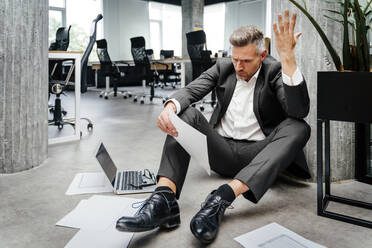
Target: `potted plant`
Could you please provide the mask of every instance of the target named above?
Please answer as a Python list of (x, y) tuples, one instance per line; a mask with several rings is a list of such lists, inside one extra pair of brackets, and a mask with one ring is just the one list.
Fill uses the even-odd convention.
[[(303, 6), (297, 0), (288, 0), (303, 12), (313, 25), (319, 34), (327, 49), (338, 72), (318, 72), (318, 95), (322, 95), (321, 90), (335, 89), (327, 93), (329, 97), (321, 107), (318, 98), (318, 116), (322, 114), (319, 110), (327, 112), (328, 116), (332, 116), (333, 120), (342, 120), (355, 122), (355, 160), (356, 168), (366, 168), (369, 161), (370, 137), (370, 124), (366, 124), (369, 120), (369, 112), (367, 109), (372, 107), (368, 105), (370, 101), (370, 92), (365, 92), (372, 83), (372, 79), (370, 55), (370, 49), (368, 39), (368, 32), (372, 27), (372, 0), (366, 0), (363, 7), (358, 0), (322, 0), (325, 2), (339, 6), (339, 10), (324, 10), (328, 13), (323, 16), (343, 25), (343, 39), (342, 60), (336, 51), (320, 26), (307, 10), (305, 0), (302, 0)], [(372, 183), (372, 178), (368, 178), (360, 174), (360, 170), (356, 169), (356, 178), (365, 182)], [(341, 106), (340, 105), (332, 107), (337, 100), (344, 98), (345, 105)], [(334, 88), (326, 86), (333, 82)], [(351, 111), (356, 108), (358, 111)], [(348, 74), (339, 74), (341, 72)]]

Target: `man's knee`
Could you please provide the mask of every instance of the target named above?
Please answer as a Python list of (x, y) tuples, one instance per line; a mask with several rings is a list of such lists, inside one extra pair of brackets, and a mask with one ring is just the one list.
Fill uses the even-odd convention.
[(296, 141), (304, 144), (305, 145), (308, 140), (309, 140), (311, 132), (311, 129), (309, 125), (303, 120), (295, 119), (291, 118), (287, 118), (284, 122), (287, 124), (285, 126), (288, 130), (288, 132), (291, 137)]
[(193, 107), (189, 107), (183, 111), (179, 116), (183, 121), (191, 125), (195, 122), (200, 115), (202, 115), (200, 111), (199, 111)]

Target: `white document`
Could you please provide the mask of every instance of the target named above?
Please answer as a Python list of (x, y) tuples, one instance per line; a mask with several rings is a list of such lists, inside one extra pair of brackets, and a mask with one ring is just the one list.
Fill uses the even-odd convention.
[(115, 229), (115, 227), (112, 227), (104, 231), (95, 231), (82, 229), (77, 233), (75, 235), (64, 248), (80, 248), (84, 247), (95, 248), (122, 248), (128, 246), (134, 234), (130, 232), (120, 232)]
[(69, 213), (56, 223), (56, 225), (61, 226), (74, 228), (78, 228), (86, 230), (105, 231), (113, 225), (114, 225), (119, 218), (123, 216), (133, 216), (138, 209), (132, 207), (132, 203), (140, 202), (144, 199), (139, 199), (111, 196), (94, 195), (87, 200), (83, 200), (78, 204), (76, 208)]
[(211, 174), (208, 156), (207, 140), (206, 136), (191, 126), (186, 123), (177, 116), (174, 112), (170, 111), (170, 119), (172, 123), (178, 132), (178, 136), (174, 137), (179, 144), (188, 152), (193, 160), (203, 168), (204, 168), (209, 175)]
[(326, 248), (326, 247), (306, 239), (299, 235), (280, 225), (276, 223), (272, 223), (265, 226), (235, 238), (234, 239), (241, 244), (246, 248)]
[(69, 195), (96, 193), (113, 192), (113, 187), (103, 172), (92, 172), (90, 173), (80, 173), (76, 174), (68, 189), (65, 194)]

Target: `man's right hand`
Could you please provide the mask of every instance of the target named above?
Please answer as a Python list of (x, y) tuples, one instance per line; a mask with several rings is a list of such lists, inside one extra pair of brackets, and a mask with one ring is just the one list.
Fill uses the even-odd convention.
[(175, 128), (170, 120), (169, 115), (169, 111), (172, 111), (176, 113), (177, 109), (176, 110), (176, 105), (171, 101), (169, 101), (165, 106), (163, 110), (159, 116), (157, 122), (157, 126), (164, 132), (172, 136), (173, 136), (177, 137), (178, 135), (176, 128)]

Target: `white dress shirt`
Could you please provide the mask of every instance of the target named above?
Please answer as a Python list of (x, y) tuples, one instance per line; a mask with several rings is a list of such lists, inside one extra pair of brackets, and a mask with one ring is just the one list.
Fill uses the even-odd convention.
[[(216, 130), (222, 136), (239, 140), (250, 140), (257, 141), (265, 139), (265, 136), (262, 131), (253, 110), (254, 91), (255, 85), (261, 68), (261, 66), (248, 82), (242, 79), (237, 76), (237, 83), (231, 100), (226, 112)], [(282, 73), (282, 78), (284, 83), (290, 86), (294, 86), (298, 85), (303, 81), (303, 77), (298, 67), (292, 77), (293, 85), (291, 85), (291, 78), (287, 75)], [(179, 102), (175, 99), (170, 99), (176, 106), (177, 110), (177, 114), (181, 111)]]

